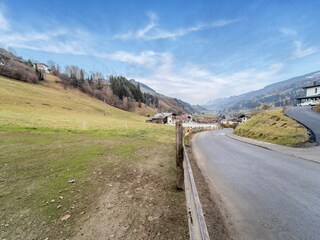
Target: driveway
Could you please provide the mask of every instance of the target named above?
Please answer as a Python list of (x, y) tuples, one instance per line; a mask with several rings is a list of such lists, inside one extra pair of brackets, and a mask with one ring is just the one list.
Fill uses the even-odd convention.
[(311, 130), (314, 134), (315, 135), (315, 139), (318, 145), (320, 144), (320, 114), (313, 111), (312, 111), (311, 107), (292, 107), (285, 110), (285, 114), (291, 118), (292, 118), (301, 123)]

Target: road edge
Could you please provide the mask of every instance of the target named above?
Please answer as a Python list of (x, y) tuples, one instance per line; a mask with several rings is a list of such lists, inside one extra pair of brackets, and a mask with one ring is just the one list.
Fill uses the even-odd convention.
[(192, 140), (198, 133), (192, 136), (190, 143), (186, 147), (194, 177), (196, 186), (198, 190), (199, 197), (202, 205), (209, 234), (213, 239), (230, 240), (237, 239), (232, 236), (236, 236), (235, 231), (229, 218), (230, 218), (226, 211), (223, 207), (221, 198), (219, 193), (214, 189), (210, 187), (209, 180), (199, 165), (193, 152)]
[[(303, 158), (301, 155), (295, 154), (292, 153), (292, 149), (300, 149), (298, 148), (292, 148), (275, 144), (266, 142), (260, 141), (253, 139), (251, 139), (235, 135), (233, 132), (231, 132), (226, 134), (226, 137), (228, 137), (235, 140), (258, 147), (272, 151), (287, 155), (293, 157), (312, 162), (319, 164), (320, 164), (320, 158), (318, 161), (314, 159), (307, 158), (304, 156)], [(306, 149), (319, 148), (320, 150), (320, 146), (312, 146), (314, 147), (304, 148)], [(288, 152), (284, 151), (284, 150), (286, 147)], [(269, 145), (270, 146), (265, 146), (265, 145)]]

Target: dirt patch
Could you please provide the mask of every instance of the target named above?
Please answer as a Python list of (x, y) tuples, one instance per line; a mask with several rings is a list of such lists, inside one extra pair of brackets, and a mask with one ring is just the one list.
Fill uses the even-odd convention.
[(204, 213), (209, 235), (211, 239), (227, 240), (238, 239), (234, 237), (234, 233), (233, 228), (228, 215), (221, 205), (221, 199), (218, 193), (208, 186), (208, 180), (204, 177), (199, 168), (192, 152), (192, 145), (188, 145), (186, 149), (187, 150), (195, 181), (198, 192)]
[(123, 166), (109, 174), (104, 188), (100, 189), (101, 195), (92, 205), (88, 207), (88, 214), (84, 213), (77, 223), (76, 234), (72, 239), (152, 239), (188, 239), (188, 226), (185, 207), (184, 196), (184, 192), (179, 192), (175, 190), (175, 185), (174, 178), (168, 178), (168, 161), (174, 160), (171, 158), (163, 158), (163, 156), (153, 154), (153, 158), (148, 162), (137, 164), (130, 164), (125, 167)]
[(150, 143), (149, 138), (123, 138), (102, 139), (98, 137), (85, 134), (49, 134), (43, 134), (26, 132), (4, 132), (1, 136), (4, 141), (0, 147), (1, 157), (0, 186), (3, 190), (0, 194), (1, 203), (0, 220), (0, 239), (104, 239), (188, 239), (188, 228), (185, 193), (176, 191), (175, 186), (175, 150), (173, 141), (161, 142), (159, 137)]

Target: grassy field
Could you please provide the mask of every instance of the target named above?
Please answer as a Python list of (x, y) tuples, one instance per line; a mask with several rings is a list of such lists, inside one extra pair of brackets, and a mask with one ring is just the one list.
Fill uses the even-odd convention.
[(64, 239), (69, 238), (82, 239), (106, 239), (112, 235), (116, 239), (135, 239), (139, 238), (168, 239), (184, 239), (187, 235), (187, 222), (185, 214), (184, 193), (175, 191), (174, 128), (165, 126), (145, 124), (146, 118), (114, 108), (75, 90), (65, 90), (53, 82), (47, 82), (37, 85), (20, 82), (0, 77), (0, 198), (1, 204), (0, 221), (0, 239)]
[(282, 109), (280, 109), (270, 112), (262, 112), (254, 116), (245, 123), (238, 126), (235, 130), (235, 134), (241, 136), (255, 139), (287, 146), (296, 146), (304, 143), (309, 140), (309, 136), (306, 129), (301, 125), (287, 116), (285, 116)]

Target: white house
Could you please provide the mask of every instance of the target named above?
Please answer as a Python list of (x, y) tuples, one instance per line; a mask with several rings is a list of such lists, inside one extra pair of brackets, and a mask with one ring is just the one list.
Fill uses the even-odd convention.
[(148, 121), (153, 123), (168, 124), (172, 124), (173, 122), (173, 113), (158, 113), (156, 114)]
[(50, 71), (50, 70), (49, 66), (43, 63), (35, 63), (34, 66), (35, 69), (37, 66), (38, 70), (41, 70), (45, 72), (45, 73), (49, 73)]
[(246, 114), (242, 114), (238, 116), (238, 120), (239, 124), (245, 123), (251, 116), (251, 115)]
[[(313, 85), (304, 87), (302, 88), (306, 90), (306, 96), (304, 97), (300, 97), (296, 99), (299, 100), (301, 106), (302, 105), (311, 105), (315, 103), (316, 102), (320, 102), (320, 84), (317, 84), (316, 80)], [(308, 104), (306, 103), (310, 103), (311, 104)]]

